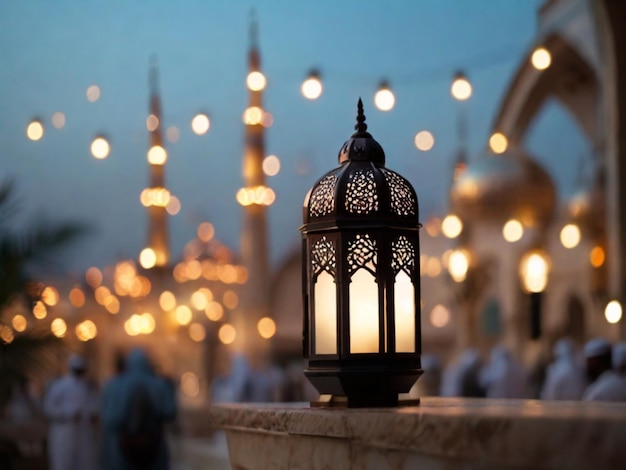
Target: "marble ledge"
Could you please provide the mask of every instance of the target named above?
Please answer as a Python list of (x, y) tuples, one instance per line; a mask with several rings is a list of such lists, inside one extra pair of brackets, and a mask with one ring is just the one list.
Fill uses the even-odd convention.
[(496, 469), (510, 468), (541, 469), (585, 469), (626, 468), (626, 404), (565, 402), (543, 402), (532, 400), (498, 400), (425, 397), (418, 407), (383, 409), (329, 409), (311, 408), (306, 404), (217, 404), (212, 406), (211, 415), (214, 425), (226, 431), (232, 468), (239, 469), (276, 468), (359, 468)]

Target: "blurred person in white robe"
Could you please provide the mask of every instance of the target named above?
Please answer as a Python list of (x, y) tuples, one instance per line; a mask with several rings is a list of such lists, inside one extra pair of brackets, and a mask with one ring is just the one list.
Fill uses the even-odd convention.
[(98, 468), (98, 435), (99, 398), (97, 389), (94, 384), (90, 383), (85, 376), (87, 367), (85, 360), (81, 356), (73, 355), (68, 360), (69, 373), (51, 384), (44, 398), (44, 411), (49, 421), (48, 442), (49, 464), (50, 470), (89, 470)]
[(554, 360), (549, 366), (546, 374), (546, 378), (541, 393), (540, 398), (544, 400), (580, 400), (587, 385), (583, 366), (578, 362), (575, 348), (573, 342), (568, 338), (562, 338), (555, 343), (553, 350)]
[(586, 389), (582, 399), (589, 401), (626, 401), (626, 343), (618, 343), (613, 346), (612, 353), (612, 361), (613, 369), (603, 372), (599, 378)]
[(486, 389), (486, 398), (528, 398), (529, 394), (529, 390), (526, 371), (506, 347), (500, 345), (493, 348), (490, 355), (490, 359), (488, 363), (481, 373), (481, 384)]

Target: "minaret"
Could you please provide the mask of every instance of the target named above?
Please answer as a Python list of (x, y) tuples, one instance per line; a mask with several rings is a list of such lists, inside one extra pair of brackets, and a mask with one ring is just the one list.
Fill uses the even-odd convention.
[(237, 198), (243, 208), (243, 220), (241, 238), (241, 251), (242, 261), (247, 270), (247, 281), (241, 293), (241, 308), (235, 320), (237, 334), (235, 349), (246, 353), (250, 359), (262, 359), (267, 341), (262, 339), (257, 332), (257, 321), (268, 314), (269, 292), (269, 253), (267, 227), (267, 206), (273, 202), (274, 193), (265, 184), (265, 177), (262, 167), (264, 156), (264, 133), (262, 99), (262, 91), (265, 85), (265, 78), (260, 72), (260, 54), (258, 48), (258, 27), (255, 15), (253, 11), (250, 27), (250, 47), (248, 57), (248, 65), (249, 71), (247, 81), (249, 92), (249, 105), (244, 114), (245, 132), (245, 140), (242, 171), (245, 187), (239, 190)]
[(169, 201), (170, 195), (165, 186), (165, 163), (167, 159), (167, 153), (163, 145), (162, 132), (161, 101), (158, 89), (158, 70), (155, 58), (151, 58), (149, 74), (150, 100), (150, 114), (147, 120), (147, 126), (150, 133), (149, 148), (147, 156), (150, 167), (150, 179), (146, 202), (142, 193), (142, 202), (147, 206), (149, 219), (147, 247), (152, 249), (156, 255), (155, 266), (160, 267), (166, 266), (169, 261), (169, 242), (166, 205)]

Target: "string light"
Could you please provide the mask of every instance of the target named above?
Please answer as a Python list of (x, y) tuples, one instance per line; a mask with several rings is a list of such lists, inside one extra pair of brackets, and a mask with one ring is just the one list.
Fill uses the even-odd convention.
[[(210, 128), (210, 120), (208, 116), (203, 113), (199, 113), (194, 116), (191, 122), (191, 127), (193, 132), (197, 135), (203, 135), (207, 133)], [(176, 135), (176, 140), (178, 139), (178, 135)]]
[(505, 152), (508, 146), (508, 140), (505, 135), (499, 132), (495, 132), (489, 139), (489, 144), (490, 148), (493, 152), (497, 154), (501, 154)]
[(550, 52), (546, 48), (542, 47), (537, 47), (533, 52), (531, 56), (531, 62), (534, 68), (538, 70), (544, 70), (548, 68), (551, 64), (552, 58)]
[(374, 97), (374, 102), (376, 106), (379, 110), (387, 112), (394, 108), (395, 102), (395, 97), (389, 86), (388, 81), (382, 81), (377, 92)]
[(310, 100), (314, 100), (318, 99), (321, 95), (323, 91), (323, 87), (320, 75), (318, 71), (312, 70), (305, 81), (302, 83), (301, 90), (304, 97)]
[(33, 141), (38, 141), (43, 137), (44, 133), (44, 128), (43, 124), (40, 120), (36, 119), (29, 123), (26, 130), (26, 134), (28, 138)]
[(246, 79), (246, 83), (248, 88), (252, 91), (260, 91), (264, 89), (266, 85), (266, 78), (261, 72), (257, 71), (253, 71), (248, 74)]
[(110, 145), (106, 138), (102, 136), (97, 136), (92, 142), (90, 148), (93, 157), (97, 159), (103, 159), (107, 158), (110, 152)]
[(434, 145), (435, 141), (434, 136), (428, 131), (424, 130), (417, 133), (415, 137), (414, 141), (416, 148), (422, 151), (426, 151), (431, 150)]
[(454, 98), (460, 101), (464, 101), (470, 98), (472, 94), (472, 87), (466, 76), (461, 72), (457, 72), (451, 86), (451, 93)]

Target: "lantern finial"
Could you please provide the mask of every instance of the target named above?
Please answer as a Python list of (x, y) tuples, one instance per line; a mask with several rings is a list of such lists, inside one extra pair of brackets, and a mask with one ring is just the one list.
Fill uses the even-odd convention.
[(357, 130), (357, 132), (362, 133), (367, 131), (367, 125), (365, 122), (366, 118), (364, 114), (363, 105), (361, 98), (359, 97), (357, 108), (358, 108), (357, 120), (357, 124), (355, 126), (355, 130)]

